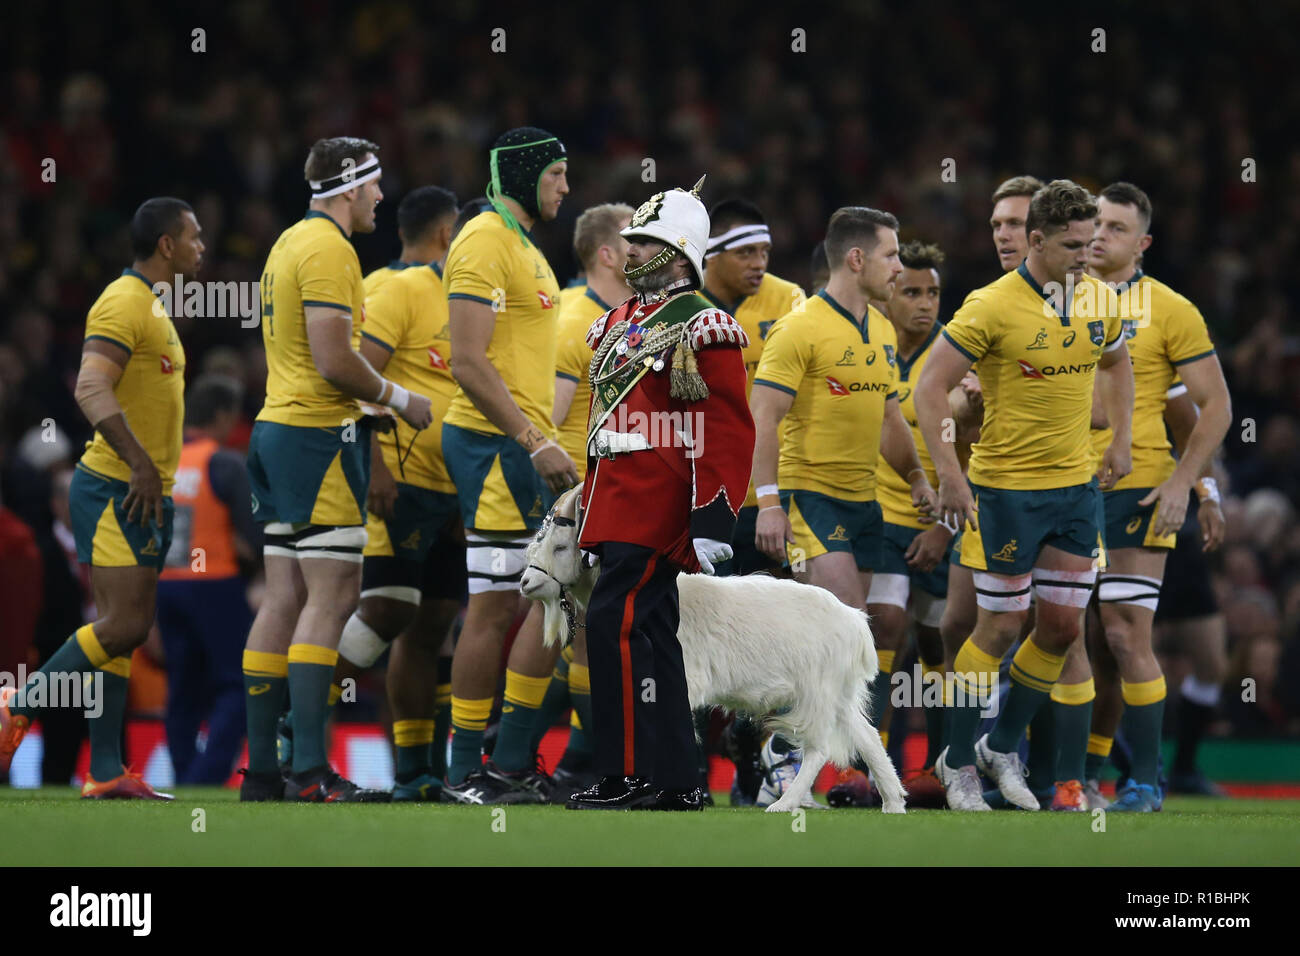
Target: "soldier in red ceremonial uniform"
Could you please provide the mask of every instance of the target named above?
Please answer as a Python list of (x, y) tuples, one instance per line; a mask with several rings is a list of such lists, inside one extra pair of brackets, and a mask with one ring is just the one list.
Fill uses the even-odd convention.
[(709, 218), (697, 196), (703, 180), (690, 192), (680, 189), (657, 194), (641, 206), (621, 234), (630, 241), (625, 277), (637, 294), (596, 321), (586, 339), (595, 352), (589, 371), (593, 393), (588, 432), (588, 468), (582, 496), (580, 546), (600, 556), (601, 570), (586, 613), (596, 767), (603, 777), (593, 788), (573, 795), (568, 808), (702, 810), (704, 795), (698, 785), (698, 757), (680, 644), (677, 576), (681, 571), (713, 573), (713, 564), (731, 558), (731, 532), (747, 491), (755, 431), (746, 399), (745, 333), (736, 320), (697, 293), (703, 284), (702, 255), (708, 240)]

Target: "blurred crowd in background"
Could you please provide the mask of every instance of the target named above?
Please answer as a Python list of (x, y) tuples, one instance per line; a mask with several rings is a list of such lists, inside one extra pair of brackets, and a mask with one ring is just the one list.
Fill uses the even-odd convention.
[[(244, 0), (176, 8), (139, 2), (95, 6), (55, 2), (9, 10), (0, 47), (0, 397), (0, 601), (4, 601), (0, 664), (11, 670), (33, 633), (37, 646), (57, 646), (92, 610), (72, 549), (66, 502), (68, 475), (90, 430), (72, 397), (87, 309), (130, 259), (126, 223), (148, 196), (177, 195), (194, 205), (208, 246), (200, 279), (256, 281), (273, 240), (306, 209), (302, 162), (316, 138), (351, 133), (380, 143), (385, 197), (374, 235), (353, 237), (367, 272), (398, 255), (394, 213), (402, 195), (418, 185), (441, 184), (466, 200), (484, 193), (489, 142), (511, 126), (539, 125), (561, 136), (570, 153), (570, 193), (557, 220), (535, 230), (562, 283), (576, 276), (571, 225), (585, 207), (610, 200), (638, 204), (657, 189), (691, 184), (707, 172), (706, 203), (737, 195), (758, 203), (772, 226), (771, 272), (809, 286), (809, 257), (835, 207), (866, 204), (897, 213), (904, 239), (923, 238), (945, 248), (943, 317), (999, 272), (987, 226), (992, 188), (1012, 174), (1071, 178), (1095, 190), (1121, 178), (1145, 188), (1156, 206), (1145, 269), (1194, 300), (1207, 319), (1231, 387), (1235, 420), (1220, 462), (1229, 537), (1213, 560), (1215, 590), (1228, 622), (1231, 664), (1219, 734), (1300, 735), (1300, 141), (1293, 135), (1300, 85), (1282, 81), (1300, 46), (1296, 8), (1127, 5), (1017, 11), (1015, 19), (971, 8), (954, 15), (869, 1), (762, 15), (740, 0), (611, 8), (585, 1), (512, 13), (461, 0), (432, 7), (386, 0), (336, 7), (323, 0), (268, 5)], [(260, 408), (265, 372), (260, 330), (232, 318), (177, 319), (191, 374), (220, 370), (244, 383), (246, 420)], [(1235, 707), (1243, 677), (1256, 681), (1256, 702)]]

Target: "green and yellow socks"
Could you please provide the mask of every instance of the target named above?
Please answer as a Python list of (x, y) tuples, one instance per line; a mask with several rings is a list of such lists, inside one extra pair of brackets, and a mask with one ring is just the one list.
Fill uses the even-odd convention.
[(1004, 753), (1017, 751), (1020, 739), (1034, 716), (1047, 700), (1053, 685), (1057, 682), (1064, 667), (1065, 654), (1051, 654), (1036, 644), (1036, 636), (1032, 635), (1023, 642), (1013, 658), (1010, 670), (1010, 689), (1004, 700), (993, 731), (989, 734), (988, 747), (994, 751)]
[(951, 703), (946, 707), (948, 719), (948, 753), (944, 761), (952, 769), (975, 764), (974, 745), (975, 734), (984, 710), (997, 700), (1000, 659), (979, 648), (969, 637), (959, 650), (955, 659), (950, 691), (944, 695), (951, 698)]
[(271, 774), (278, 775), (279, 769), (276, 731), (277, 723), (287, 704), (288, 680), (288, 660), (286, 655), (259, 651), (244, 650), (242, 663), (245, 697), (248, 747), (248, 769), (250, 773), (264, 775)]
[(441, 779), (445, 777), (447, 770), (448, 737), (451, 729), (451, 677), (452, 657), (440, 655), (437, 666), (437, 682), (435, 686), (435, 703), (434, 726), (431, 759), (431, 773)]
[[(105, 782), (121, 775), (123, 771), (121, 740), (129, 687), (130, 657), (111, 657), (98, 640), (92, 624), (86, 624), (76, 630), (44, 665), (28, 680), (23, 697), (23, 706), (12, 706), (12, 713), (32, 719), (49, 703), (31, 691), (38, 680), (46, 688), (67, 686), (59, 675), (76, 674), (83, 687), (82, 709), (93, 712), (98, 709), (98, 716), (89, 718), (89, 730), (91, 755), (90, 774), (97, 782)], [(84, 692), (86, 678), (91, 678), (97, 699), (88, 697)]]
[(1153, 680), (1137, 683), (1121, 682), (1121, 692), (1126, 707), (1121, 721), (1125, 737), (1131, 749), (1131, 777), (1136, 783), (1158, 786), (1157, 776), (1166, 688), (1165, 678), (1161, 676)]
[(393, 721), (393, 733), (396, 755), (395, 778), (398, 783), (408, 783), (423, 775), (431, 773), (431, 768), (435, 723), (434, 719), (406, 719)]
[(532, 733), (538, 713), (552, 679), (551, 675), (532, 677), (507, 669), (500, 726), (492, 759), (497, 768), (506, 772), (517, 772), (531, 768), (533, 751), (532, 744)]
[(93, 630), (93, 624), (80, 627), (75, 633), (75, 640), (82, 654), (102, 677), (101, 690), (101, 712), (97, 718), (89, 720), (90, 764), (90, 776), (101, 783), (123, 774), (123, 756), (121, 750), (122, 730), (127, 707), (131, 666), (129, 656), (110, 657), (100, 644)]
[(1090, 678), (1085, 681), (1073, 684), (1055, 684), (1051, 691), (1051, 703), (1047, 708), (1053, 714), (1057, 746), (1056, 763), (1056, 781), (1086, 780), (1086, 757), (1089, 745), (1093, 705), (1096, 696), (1094, 679)]
[(1113, 745), (1113, 738), (1091, 733), (1089, 736), (1085, 761), (1085, 780), (1099, 780)]
[(877, 649), (877, 653), (879, 669), (871, 684), (871, 720), (874, 725), (879, 728), (890, 708), (890, 680), (896, 655), (894, 650)]
[(451, 762), (444, 779), (450, 784), (459, 786), (470, 772), (482, 767), (482, 745), (487, 724), (492, 712), (493, 698), (473, 699), (460, 698), (453, 694), (451, 698), (451, 723), (453, 734), (451, 742)]
[(295, 775), (328, 764), (325, 736), (333, 685), (333, 680), (338, 654), (336, 650), (322, 646), (303, 643), (296, 643), (290, 646), (287, 657), (288, 686), (294, 726), (293, 769)]

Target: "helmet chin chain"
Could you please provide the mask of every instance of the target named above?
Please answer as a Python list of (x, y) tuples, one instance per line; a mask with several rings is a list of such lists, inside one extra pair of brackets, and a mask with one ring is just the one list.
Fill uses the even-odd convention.
[(624, 275), (625, 279), (635, 279), (653, 272), (672, 260), (678, 253), (676, 249), (666, 246), (662, 251), (643, 264), (629, 271), (625, 269)]

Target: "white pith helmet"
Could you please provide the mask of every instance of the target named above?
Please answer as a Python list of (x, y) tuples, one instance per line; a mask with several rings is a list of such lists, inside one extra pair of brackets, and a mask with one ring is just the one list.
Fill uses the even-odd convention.
[(631, 218), (629, 226), (619, 233), (625, 238), (649, 237), (660, 241), (687, 258), (701, 287), (704, 281), (703, 257), (706, 249), (710, 230), (710, 222), (707, 210), (698, 197), (706, 177), (702, 177), (693, 189), (688, 191), (679, 187), (669, 191), (657, 193), (639, 207)]

